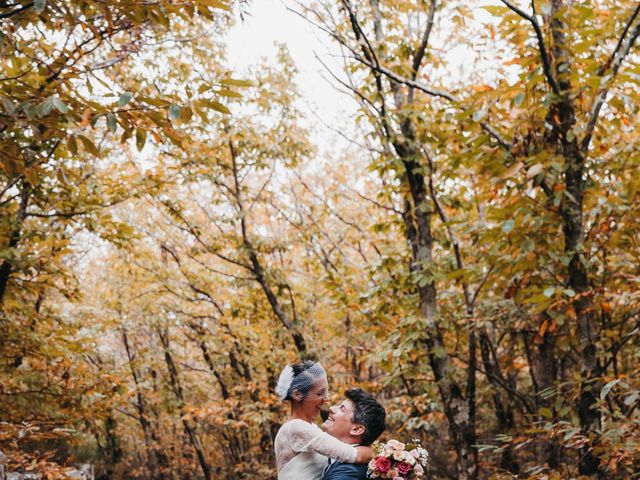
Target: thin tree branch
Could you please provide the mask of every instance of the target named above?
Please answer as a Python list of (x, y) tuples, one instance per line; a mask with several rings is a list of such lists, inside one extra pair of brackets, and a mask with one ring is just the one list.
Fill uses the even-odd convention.
[[(622, 63), (631, 50), (640, 33), (640, 23), (637, 24), (630, 37), (625, 41), (623, 41), (631, 24), (640, 12), (640, 3), (630, 19), (620, 40), (609, 61), (611, 64), (611, 78), (608, 80), (607, 85), (596, 94), (593, 104), (583, 140), (580, 145), (580, 149), (583, 154), (587, 152), (599, 117), (600, 112), (604, 104), (612, 83), (615, 78)], [(607, 71), (606, 67), (602, 74)]]
[[(530, 15), (514, 5), (509, 0), (500, 0), (503, 4), (523, 18), (530, 22), (534, 29), (536, 36), (539, 50), (542, 60), (544, 73), (554, 93), (560, 95), (561, 91), (560, 87), (553, 73), (549, 53), (545, 45), (543, 33), (535, 15)], [(532, 4), (532, 8), (535, 10), (535, 5)]]
[(434, 22), (435, 12), (437, 5), (437, 0), (431, 0), (431, 2), (427, 16), (427, 22), (420, 45), (414, 56), (412, 66), (412, 74), (411, 79), (415, 80), (417, 76), (422, 60), (424, 57)]
[(12, 11), (6, 13), (0, 14), (0, 19), (9, 18), (15, 15), (32, 7), (34, 3), (35, 2), (28, 2), (28, 3), (24, 5), (19, 8)]

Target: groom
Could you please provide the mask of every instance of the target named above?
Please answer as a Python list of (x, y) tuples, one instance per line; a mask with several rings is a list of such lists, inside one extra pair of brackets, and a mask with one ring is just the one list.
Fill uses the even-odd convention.
[[(320, 426), (324, 431), (344, 442), (354, 445), (371, 445), (385, 429), (385, 423), (386, 413), (381, 404), (377, 402), (373, 396), (358, 388), (345, 391), (345, 398), (340, 404), (330, 407), (328, 419)], [(330, 459), (330, 464), (324, 474), (323, 480), (362, 480), (366, 478), (367, 464), (348, 464)]]

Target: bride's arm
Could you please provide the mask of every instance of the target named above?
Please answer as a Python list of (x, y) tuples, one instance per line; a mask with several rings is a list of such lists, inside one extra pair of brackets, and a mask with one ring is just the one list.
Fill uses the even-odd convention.
[(367, 463), (372, 459), (373, 453), (372, 448), (368, 446), (356, 446), (357, 453), (357, 457), (354, 463), (362, 464)]
[(292, 427), (291, 432), (291, 444), (296, 451), (313, 451), (346, 463), (366, 463), (371, 457), (371, 449), (368, 447), (355, 447), (343, 442), (321, 430), (318, 426), (305, 422), (301, 422)]

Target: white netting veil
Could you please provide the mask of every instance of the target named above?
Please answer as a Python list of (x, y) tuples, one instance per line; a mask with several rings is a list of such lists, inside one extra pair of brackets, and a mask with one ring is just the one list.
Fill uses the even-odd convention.
[(275, 389), (276, 394), (283, 400), (287, 397), (290, 386), (294, 377), (294, 373), (293, 368), (288, 364), (283, 370), (280, 375)]
[[(292, 399), (291, 394), (297, 390), (302, 396), (302, 398), (306, 397), (318, 380), (326, 377), (326, 373), (323, 367), (319, 363), (307, 360), (307, 361), (286, 366), (279, 376), (275, 391), (281, 400), (288, 400)], [(322, 395), (326, 396), (328, 392), (324, 391)]]

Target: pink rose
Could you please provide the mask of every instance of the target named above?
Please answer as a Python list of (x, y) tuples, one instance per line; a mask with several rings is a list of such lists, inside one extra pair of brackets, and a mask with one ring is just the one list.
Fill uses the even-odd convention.
[(396, 450), (404, 450), (405, 448), (405, 444), (393, 439), (388, 441), (386, 445), (391, 449)]
[(408, 453), (404, 451), (394, 451), (392, 455), (393, 459), (397, 461), (403, 461), (406, 459), (405, 456)]
[(382, 473), (387, 473), (390, 469), (392, 464), (391, 460), (386, 457), (378, 457), (375, 461), (375, 466), (376, 470)]
[(397, 468), (398, 472), (403, 475), (406, 475), (411, 469), (412, 468), (410, 464), (405, 462), (400, 462), (399, 464), (398, 462)]
[(422, 466), (418, 463), (419, 464), (416, 464), (414, 471), (416, 475), (416, 476), (420, 477), (424, 474), (424, 470)]

